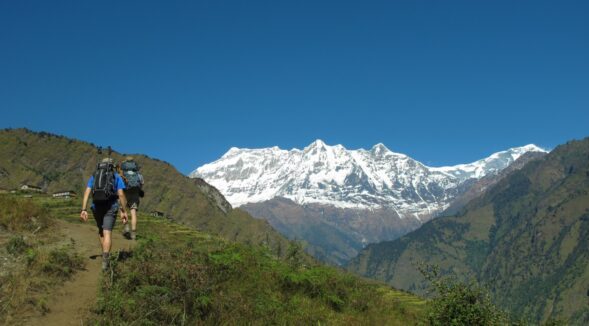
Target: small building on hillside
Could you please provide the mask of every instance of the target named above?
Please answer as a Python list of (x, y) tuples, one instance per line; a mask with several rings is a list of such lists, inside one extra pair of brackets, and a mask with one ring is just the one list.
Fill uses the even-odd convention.
[(66, 199), (75, 198), (77, 195), (75, 191), (69, 190), (67, 191), (61, 191), (53, 193), (52, 196), (54, 198), (61, 198)]
[(165, 216), (164, 212), (159, 211), (155, 210), (151, 212), (151, 216), (156, 217), (163, 217)]
[(26, 185), (22, 185), (20, 188), (21, 191), (32, 192), (43, 193), (43, 190), (39, 187), (32, 185), (24, 184)]

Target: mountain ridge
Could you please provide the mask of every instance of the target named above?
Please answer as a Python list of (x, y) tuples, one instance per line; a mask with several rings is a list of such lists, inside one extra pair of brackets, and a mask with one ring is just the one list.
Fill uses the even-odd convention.
[(440, 167), (430, 167), (401, 153), (392, 152), (382, 143), (375, 144), (370, 150), (361, 149), (349, 150), (341, 145), (330, 146), (318, 139), (301, 150), (296, 148), (285, 150), (276, 146), (267, 148), (253, 149), (232, 147), (218, 160), (201, 166), (189, 174), (190, 177), (200, 177), (220, 190), (233, 206), (238, 207), (245, 204), (265, 201), (277, 197), (288, 198), (299, 204), (315, 203), (332, 205), (339, 208), (356, 208), (371, 209), (385, 207), (393, 208), (400, 217), (412, 216), (416, 218), (428, 217), (445, 209), (456, 195), (460, 185), (469, 179), (479, 179), (489, 174), (498, 172), (527, 152), (547, 152), (532, 144), (495, 153), (486, 158), (471, 163)]
[(337, 265), (344, 265), (367, 244), (395, 239), (419, 227), (452, 205), (456, 199), (461, 199), (483, 180), (490, 182), (503, 170), (521, 157), (531, 153), (544, 154), (543, 150), (533, 144), (498, 152), (475, 162), (453, 166), (431, 168), (401, 153), (393, 152), (380, 142), (370, 149), (348, 150), (342, 145), (329, 146), (319, 139), (302, 149), (283, 150), (276, 146), (262, 149), (241, 149), (233, 147), (218, 160), (196, 169), (190, 176), (201, 178), (213, 185), (235, 206), (242, 208), (254, 216), (266, 220), (286, 237), (306, 241), (308, 253), (326, 262)]

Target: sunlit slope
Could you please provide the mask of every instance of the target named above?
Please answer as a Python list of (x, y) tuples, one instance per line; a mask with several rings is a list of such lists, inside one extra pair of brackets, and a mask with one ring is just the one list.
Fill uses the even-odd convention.
[[(281, 242), (284, 246), (287, 242), (265, 222), (251, 218), (247, 213), (233, 209), (216, 189), (200, 179), (191, 179), (183, 175), (168, 163), (142, 155), (133, 155), (140, 165), (146, 180), (145, 193), (140, 209), (145, 212), (157, 210), (177, 221), (233, 240), (253, 242), (267, 242), (274, 246)], [(32, 132), (23, 128), (12, 130), (0, 130), (0, 189), (8, 190), (17, 188), (24, 184), (29, 184), (41, 187), (49, 193), (65, 190), (74, 190), (80, 195), (83, 191), (88, 178), (93, 172), (98, 161), (108, 153), (105, 148), (100, 155), (98, 149), (92, 144), (42, 132)], [(118, 162), (126, 156), (114, 151), (111, 156)]]

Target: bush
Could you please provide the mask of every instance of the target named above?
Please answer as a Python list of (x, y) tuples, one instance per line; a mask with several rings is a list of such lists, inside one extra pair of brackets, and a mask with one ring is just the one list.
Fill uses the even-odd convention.
[(18, 236), (16, 237), (12, 237), (8, 242), (6, 245), (7, 252), (12, 255), (16, 256), (20, 255), (26, 251), (30, 246), (27, 244), (22, 236)]
[(428, 310), (426, 316), (428, 325), (474, 325), (504, 325), (509, 324), (507, 314), (494, 305), (491, 301), (488, 292), (474, 282), (466, 283), (459, 282), (451, 278), (440, 277), (439, 270), (436, 266), (427, 266), (421, 265), (418, 269), (430, 283), (437, 295), (429, 304)]
[(47, 260), (43, 264), (41, 269), (44, 273), (61, 278), (67, 279), (77, 270), (83, 268), (83, 262), (82, 258), (75, 253), (69, 253), (65, 248), (50, 250)]

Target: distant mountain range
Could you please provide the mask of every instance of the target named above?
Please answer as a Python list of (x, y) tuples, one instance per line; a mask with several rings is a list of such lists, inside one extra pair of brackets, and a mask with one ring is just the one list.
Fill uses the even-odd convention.
[(319, 139), (303, 149), (283, 150), (277, 147), (258, 149), (244, 149), (232, 148), (218, 160), (195, 169), (189, 176), (202, 178), (217, 188), (233, 206), (266, 201), (278, 197), (288, 198), (299, 204), (307, 204), (312, 203), (330, 205), (341, 208), (368, 209), (389, 208), (397, 212), (400, 217), (428, 217), (446, 208), (460, 192), (460, 186), (470, 179), (479, 179), (487, 175), (499, 172), (527, 152), (547, 152), (533, 144), (496, 153), (486, 158), (472, 163), (446, 167), (429, 167), (403, 154), (393, 152), (381, 143), (368, 150), (348, 150), (341, 145), (329, 146)]
[(452, 216), (436, 218), (397, 240), (368, 245), (349, 265), (349, 269), (365, 276), (385, 281), (395, 287), (424, 294), (424, 280), (415, 265), (422, 262), (439, 266), (443, 274), (453, 275), (463, 280), (474, 279), (488, 287), (495, 302), (515, 315), (528, 318), (537, 323), (553, 318), (565, 320), (567, 325), (589, 325), (589, 137), (581, 141), (572, 141), (558, 147), (542, 158), (531, 161), (520, 169), (513, 171), (460, 208), (454, 209)]
[(355, 256), (366, 244), (396, 238), (413, 230), (451, 205), (455, 199), (466, 193), (477, 180), (496, 175), (526, 153), (543, 154), (547, 152), (533, 144), (496, 153), (488, 157), (472, 163), (446, 167), (429, 167), (403, 154), (392, 152), (384, 144), (378, 144), (369, 149), (348, 150), (341, 145), (330, 146), (319, 139), (303, 149), (283, 150), (277, 147), (258, 149), (244, 149), (232, 148), (218, 160), (198, 168), (191, 173), (190, 177), (202, 178), (217, 188), (233, 206), (239, 206), (255, 216), (266, 219), (277, 229), (290, 238), (308, 241), (309, 251), (319, 258), (339, 265)]

